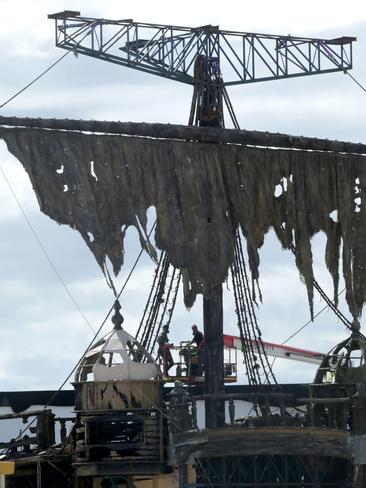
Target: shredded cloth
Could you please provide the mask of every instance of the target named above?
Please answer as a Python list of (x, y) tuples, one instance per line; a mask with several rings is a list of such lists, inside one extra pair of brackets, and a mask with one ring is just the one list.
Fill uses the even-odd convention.
[(340, 253), (342, 247), (343, 274), (346, 286), (346, 297), (352, 316), (360, 317), (366, 295), (366, 223), (363, 197), (366, 183), (366, 156), (291, 150), (267, 149), (234, 145), (107, 135), (94, 135), (71, 131), (17, 128), (1, 129), (0, 133), (10, 151), (24, 166), (29, 175), (42, 211), (60, 224), (66, 224), (79, 231), (102, 269), (106, 273), (106, 258), (111, 261), (115, 275), (119, 272), (123, 263), (123, 242), (127, 227), (133, 225), (139, 233), (142, 246), (154, 257), (155, 251), (146, 235), (147, 209), (153, 205), (156, 209), (157, 221), (155, 239), (158, 248), (167, 252), (172, 265), (182, 270), (185, 304), (190, 308), (199, 292), (209, 297), (214, 287), (225, 281), (228, 270), (233, 261), (236, 229), (240, 226), (246, 240), (250, 267), (254, 281), (259, 277), (259, 250), (268, 231), (273, 228), (284, 249), (295, 245), (297, 266), (306, 285), (311, 312), (313, 299), (312, 236), (321, 231), (326, 234), (325, 260), (334, 282), (335, 301), (338, 290)]

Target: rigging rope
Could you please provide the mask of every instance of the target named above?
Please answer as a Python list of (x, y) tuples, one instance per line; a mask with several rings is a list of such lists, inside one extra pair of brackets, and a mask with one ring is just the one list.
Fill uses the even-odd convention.
[(36, 231), (27, 215), (10, 182), (7, 177), (1, 165), (0, 166), (0, 171), (16, 203), (28, 226), (35, 239), (41, 250), (65, 291), (80, 314), (85, 322), (94, 334), (95, 330), (85, 315), (81, 308), (72, 294), (51, 258), (48, 253)]
[[(181, 275), (180, 271), (171, 266), (169, 259), (166, 253), (162, 252), (159, 259), (157, 269), (156, 267), (153, 283), (150, 292), (136, 336), (136, 339), (147, 352), (152, 355), (155, 348), (157, 339), (164, 321), (166, 318), (166, 325), (170, 325), (174, 308), (176, 303), (177, 296)], [(146, 362), (147, 358), (140, 358)], [(174, 298), (171, 299), (172, 293)]]
[(242, 325), (245, 321), (242, 315), (246, 309), (238, 304), (240, 300), (238, 290), (240, 289), (239, 285), (237, 281), (236, 273), (236, 265), (233, 265), (231, 269), (231, 274), (233, 282), (233, 286), (235, 305), (236, 312), (238, 320), (238, 326), (241, 340), (243, 356), (243, 363), (244, 363), (249, 384), (256, 384), (256, 380), (253, 376), (253, 369), (250, 363), (248, 355), (245, 350), (246, 348), (246, 339), (244, 329)]
[(35, 83), (48, 72), (61, 61), (72, 51), (68, 51), (59, 58), (51, 65), (39, 75), (12, 96), (0, 105), (0, 109), (4, 107), (14, 99)]
[(140, 342), (140, 337), (141, 332), (143, 335), (143, 327), (146, 315), (148, 312), (150, 315), (150, 309), (149, 307), (151, 302), (154, 298), (154, 291), (156, 287), (156, 283), (158, 279), (158, 270), (161, 265), (163, 257), (163, 253), (161, 253), (159, 259), (157, 268), (155, 270), (154, 279), (151, 287), (149, 296), (139, 325), (137, 331), (136, 335), (136, 339)]
[[(82, 360), (94, 343), (113, 310), (114, 310), (114, 303), (110, 308), (101, 324), (81, 356), (70, 372), (66, 378), (59, 387), (55, 393), (51, 395), (51, 396), (45, 405), (44, 404), (43, 410), (46, 410), (48, 406), (50, 406), (52, 402), (57, 395), (62, 389), (69, 380), (76, 370)], [(120, 291), (117, 296), (117, 300), (119, 300), (129, 281), (145, 249), (141, 248), (139, 253), (135, 261), (122, 286)], [(15, 440), (21, 439), (21, 437), (37, 419), (35, 416), (29, 423), (19, 434)], [(156, 225), (156, 220), (149, 232), (148, 237), (151, 235)], [(1, 452), (2, 455), (9, 450), (8, 448), (4, 448)]]
[[(281, 345), (285, 345), (288, 342), (293, 338), (305, 328), (309, 325), (315, 321), (311, 319), (293, 333), (286, 339), (282, 342), (281, 341)], [(314, 319), (318, 317), (322, 312), (329, 308), (328, 304), (326, 304), (321, 310), (314, 315)], [(345, 291), (345, 287), (338, 295), (339, 296)]]
[[(153, 339), (152, 343), (149, 349), (149, 354), (153, 355), (155, 348), (158, 336), (162, 327), (164, 321), (169, 330), (169, 328), (176, 303), (177, 296), (180, 283), (181, 275), (180, 271), (173, 267), (173, 269), (168, 289), (164, 303), (164, 307), (161, 315), (160, 320)], [(175, 287), (174, 291), (173, 291), (174, 281), (176, 281)], [(171, 295), (173, 293), (173, 298), (171, 301)], [(170, 305), (170, 308), (167, 307)], [(167, 319), (165, 320), (166, 315)]]
[(141, 343), (144, 349), (148, 350), (150, 346), (152, 337), (154, 333), (160, 310), (161, 306), (164, 302), (165, 287), (166, 283), (169, 266), (169, 260), (166, 253), (163, 253), (163, 257), (159, 277), (156, 294), (154, 295), (153, 306), (151, 307), (147, 323), (144, 329), (144, 337)]
[[(314, 319), (316, 318), (323, 312), (329, 308), (329, 304), (327, 304), (315, 314), (313, 318), (308, 321), (303, 325), (299, 328), (286, 339), (282, 342), (281, 341), (281, 345), (285, 345), (287, 343), (292, 339), (310, 324), (314, 323)], [(344, 288), (338, 293), (337, 297), (338, 297), (345, 292), (346, 288)], [(275, 357), (272, 362), (271, 365), (273, 367), (275, 362), (277, 358)]]
[(241, 263), (240, 270), (244, 277), (244, 287), (245, 295), (247, 302), (249, 310), (250, 322), (249, 322), (252, 329), (253, 337), (255, 339), (257, 348), (259, 353), (259, 358), (262, 366), (262, 370), (266, 378), (267, 383), (270, 384), (271, 383), (270, 376), (272, 377), (272, 381), (277, 384), (273, 371), (272, 371), (270, 363), (261, 338), (262, 334), (260, 329), (258, 323), (250, 291), (249, 282), (244, 256), (244, 253), (242, 248), (242, 244), (239, 232), (238, 231), (236, 241), (236, 245), (239, 252), (239, 259)]
[[(343, 313), (339, 310), (337, 306), (327, 295), (316, 280), (317, 279), (313, 278), (313, 285), (327, 305), (335, 314), (338, 318), (349, 330), (353, 331), (354, 329), (353, 323), (348, 320)], [(289, 247), (295, 257), (296, 257), (296, 249), (294, 244), (290, 243)], [(282, 224), (280, 227), (283, 233), (285, 233), (285, 230)]]
[(248, 377), (249, 384), (256, 384), (260, 383), (260, 378), (258, 370), (255, 366), (256, 362), (256, 357), (253, 349), (250, 331), (248, 328), (249, 318), (248, 310), (247, 309), (248, 303), (243, 293), (244, 287), (240, 279), (240, 264), (236, 259), (235, 266), (235, 275), (232, 269), (232, 277), (236, 276), (233, 281), (234, 296), (236, 295), (235, 303), (237, 316), (238, 316), (238, 326), (239, 328), (242, 346), (242, 350)]
[(75, 51), (69, 50), (65, 53), (47, 68), (42, 72), (35, 78), (25, 86), (4, 102), (0, 105), (0, 109), (4, 107), (13, 100), (30, 87), (46, 74), (59, 63), (69, 54), (72, 52), (76, 53), (76, 49), (79, 44), (90, 34), (89, 29), (92, 25), (98, 23), (95, 20), (93, 23), (86, 26), (83, 26), (78, 30), (73, 33), (80, 35), (83, 31), (87, 31), (86, 32), (85, 36), (81, 38), (75, 47)]
[[(261, 375), (259, 371), (261, 367), (267, 383), (271, 385), (271, 382), (277, 383), (261, 338), (261, 332), (258, 324), (249, 283), (241, 240), (239, 232), (237, 232), (235, 243), (235, 254), (234, 263), (231, 269), (231, 273), (233, 284), (235, 307), (242, 346), (242, 350), (249, 384), (261, 384)], [(260, 366), (257, 361), (259, 357)]]
[(335, 314), (338, 318), (348, 329), (352, 331), (353, 330), (353, 326), (352, 322), (349, 321), (338, 308), (333, 301), (329, 298), (316, 280), (314, 279), (313, 283), (315, 288), (318, 292), (323, 300), (325, 301), (327, 305)]
[(346, 74), (361, 88), (365, 93), (366, 91), (366, 87), (361, 84), (356, 78), (349, 73), (349, 71), (345, 71), (345, 75)]

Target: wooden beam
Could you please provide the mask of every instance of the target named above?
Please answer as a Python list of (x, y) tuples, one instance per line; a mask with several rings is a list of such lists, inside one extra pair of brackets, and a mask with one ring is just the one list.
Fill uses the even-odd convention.
[(17, 439), (12, 440), (8, 442), (0, 442), (0, 449), (10, 449), (18, 447), (28, 446), (33, 445), (38, 443), (38, 440), (36, 436), (31, 436), (33, 437), (29, 437)]
[(49, 409), (43, 409), (39, 410), (29, 411), (17, 413), (12, 413), (1, 415), (0, 416), (0, 420), (4, 420), (20, 418), (25, 418), (32, 417), (44, 414), (44, 412), (50, 412), (53, 410)]
[(304, 403), (325, 404), (333, 404), (348, 403), (352, 400), (351, 399), (350, 397), (340, 397), (336, 398), (332, 397), (328, 398), (324, 397), (325, 398), (314, 398), (310, 397), (308, 398), (298, 398), (297, 401), (299, 403)]
[(102, 121), (90, 121), (67, 119), (50, 119), (6, 117), (0, 116), (0, 137), (1, 135), (1, 127), (14, 127), (37, 128), (72, 131), (80, 131), (105, 134), (112, 134), (165, 139), (172, 139), (210, 143), (220, 143), (291, 149), (334, 152), (361, 154), (366, 154), (366, 144), (346, 142), (324, 139), (313, 138), (276, 133), (206, 127), (199, 127), (169, 124), (162, 124)]
[(272, 427), (248, 428), (240, 426), (227, 426), (217, 430), (204, 430), (192, 432), (179, 433), (175, 440), (175, 449), (178, 462), (186, 462), (191, 455), (202, 457), (269, 455), (328, 456), (340, 458), (351, 459), (352, 455), (349, 443), (349, 432), (334, 429), (324, 428)]
[(205, 357), (205, 392), (207, 396), (205, 403), (205, 424), (208, 429), (216, 429), (225, 425), (225, 404), (224, 400), (216, 398), (224, 395), (224, 361), (223, 352), (224, 348), (223, 339), (223, 308), (222, 285), (218, 285), (213, 291), (212, 296), (203, 298), (203, 305)]

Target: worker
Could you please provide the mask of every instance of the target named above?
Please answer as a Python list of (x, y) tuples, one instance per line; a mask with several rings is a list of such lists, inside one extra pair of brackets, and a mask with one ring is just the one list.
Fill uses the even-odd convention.
[(198, 350), (203, 347), (203, 343), (204, 339), (203, 333), (199, 331), (197, 325), (193, 324), (192, 326), (192, 330), (193, 338), (191, 342), (191, 344), (194, 343), (196, 344)]
[(187, 376), (202, 376), (203, 372), (204, 354), (204, 337), (202, 333), (198, 329), (197, 325), (193, 324), (192, 327), (193, 339), (187, 342), (184, 347), (180, 350), (179, 355), (183, 358), (184, 362), (187, 372)]
[(204, 336), (202, 332), (198, 328), (196, 324), (192, 324), (192, 330), (193, 338), (190, 344), (195, 343), (196, 347), (196, 363), (193, 373), (200, 377), (203, 373), (204, 367)]
[(158, 347), (158, 356), (161, 360), (163, 365), (163, 374), (168, 377), (168, 372), (170, 368), (174, 365), (174, 361), (172, 355), (170, 351), (170, 347), (168, 337), (169, 330), (169, 326), (170, 325), (166, 324), (162, 326), (162, 331), (159, 335), (157, 339)]

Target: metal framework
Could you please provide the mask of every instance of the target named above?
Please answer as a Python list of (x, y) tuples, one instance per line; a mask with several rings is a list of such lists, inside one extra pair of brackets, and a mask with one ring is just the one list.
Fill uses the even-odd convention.
[(350, 487), (355, 486), (352, 480), (353, 467), (347, 460), (329, 457), (278, 455), (263, 455), (259, 456), (225, 456), (214, 458), (201, 458), (196, 467), (198, 473), (197, 484), (188, 486), (195, 488), (228, 488), (261, 487), (265, 488), (300, 487), (318, 488), (333, 487)]
[(331, 40), (278, 35), (272, 35), (221, 30), (217, 26), (207, 25), (196, 28), (135, 22), (131, 19), (113, 20), (85, 17), (81, 17), (78, 11), (66, 11), (49, 15), (55, 22), (56, 46), (110, 62), (192, 85), (203, 81), (195, 76), (194, 67), (197, 56), (203, 56), (209, 65), (206, 69), (211, 73), (223, 74), (223, 84), (227, 86), (331, 72), (348, 70), (352, 68), (352, 43), (357, 39), (353, 37), (342, 37)]

